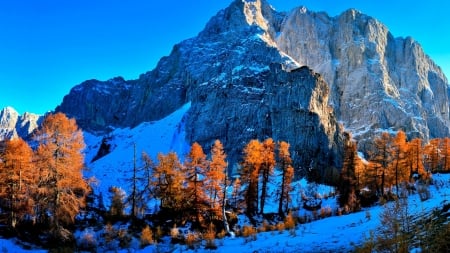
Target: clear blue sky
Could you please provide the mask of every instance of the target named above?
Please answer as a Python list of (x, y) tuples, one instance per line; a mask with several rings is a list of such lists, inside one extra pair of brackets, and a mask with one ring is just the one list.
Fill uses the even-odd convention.
[[(142, 73), (154, 68), (161, 57), (169, 54), (173, 45), (183, 40), (197, 35), (213, 15), (230, 4), (232, 0), (189, 0), (185, 1), (123, 0), (82, 0), (72, 1), (50, 0), (23, 0), (0, 1), (0, 108), (12, 106), (21, 113), (27, 111), (41, 114), (54, 109), (62, 100), (72, 87), (88, 79), (106, 80), (120, 75), (127, 79), (136, 79)], [(333, 1), (329, 0), (267, 0), (279, 11), (289, 10), (302, 5), (313, 11), (325, 11), (334, 16), (349, 8), (355, 8), (378, 19), (389, 27), (394, 36), (411, 36), (421, 43), (425, 50), (450, 77), (450, 1), (443, 0), (420, 1), (392, 0), (380, 0), (376, 1), (356, 0)]]

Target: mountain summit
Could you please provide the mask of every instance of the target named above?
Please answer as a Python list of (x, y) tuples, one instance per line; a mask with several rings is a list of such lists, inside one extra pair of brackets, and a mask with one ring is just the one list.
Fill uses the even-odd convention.
[(42, 118), (41, 116), (35, 114), (29, 113), (25, 113), (21, 116), (13, 107), (7, 107), (0, 110), (0, 140), (9, 139), (19, 137), (25, 138), (29, 137), (32, 132), (37, 128)]
[(155, 69), (142, 75), (136, 80), (127, 81), (121, 78), (115, 78), (104, 82), (93, 80), (87, 81), (73, 88), (56, 110), (76, 118), (83, 130), (98, 134), (104, 134), (117, 127), (133, 127), (143, 122), (161, 119), (188, 102), (192, 103), (185, 122), (187, 142), (196, 141), (207, 147), (216, 139), (221, 139), (233, 160), (237, 160), (245, 142), (252, 138), (262, 139), (268, 137), (289, 141), (293, 149), (294, 159), (299, 159), (301, 166), (316, 166), (320, 164), (339, 164), (342, 130), (337, 122), (342, 123), (344, 129), (351, 131), (364, 150), (365, 141), (379, 131), (403, 129), (411, 137), (421, 137), (425, 140), (450, 134), (448, 81), (440, 69), (423, 51), (420, 45), (411, 38), (395, 38), (384, 25), (375, 19), (351, 9), (336, 17), (331, 17), (322, 12), (312, 12), (301, 6), (288, 12), (277, 12), (264, 0), (236, 0), (227, 8), (218, 12), (197, 36), (175, 45), (170, 55), (161, 59)]

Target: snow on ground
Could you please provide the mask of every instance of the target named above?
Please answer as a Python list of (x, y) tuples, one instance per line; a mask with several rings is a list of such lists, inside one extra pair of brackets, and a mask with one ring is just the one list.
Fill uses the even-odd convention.
[[(374, 231), (381, 225), (379, 217), (383, 210), (382, 206), (374, 206), (376, 207), (367, 208), (359, 212), (346, 215), (330, 217), (302, 225), (298, 225), (294, 233), (287, 231), (280, 233), (278, 231), (259, 233), (256, 241), (246, 242), (244, 238), (240, 237), (216, 240), (218, 249), (213, 251), (200, 248), (194, 252), (284, 252), (349, 252), (357, 245), (362, 243), (365, 239), (369, 237), (370, 231)], [(437, 174), (432, 176), (436, 184), (430, 186), (431, 198), (425, 201), (421, 201), (418, 194), (411, 195), (408, 202), (409, 214), (414, 217), (420, 214), (427, 213), (436, 208), (442, 207), (444, 202), (448, 203), (450, 200), (450, 174), (441, 175)], [(184, 252), (192, 252), (193, 250), (189, 250), (183, 245), (178, 245), (174, 248)], [(150, 252), (145, 250), (156, 249), (152, 246), (140, 252)], [(366, 218), (368, 213), (370, 214), (370, 219)], [(331, 198), (335, 203), (336, 198)]]
[(93, 188), (96, 193), (102, 192), (104, 197), (108, 196), (108, 188), (112, 186), (120, 187), (126, 190), (130, 184), (127, 180), (131, 178), (133, 172), (134, 144), (136, 148), (136, 158), (137, 166), (141, 165), (141, 155), (143, 151), (151, 156), (155, 162), (158, 152), (166, 154), (171, 151), (176, 152), (180, 157), (189, 150), (189, 145), (185, 143), (184, 116), (191, 106), (189, 102), (175, 112), (160, 120), (155, 122), (145, 122), (132, 129), (128, 128), (122, 129), (115, 129), (109, 136), (112, 151), (107, 155), (94, 162), (91, 162), (97, 153), (102, 141), (102, 137), (95, 136), (85, 132), (86, 151), (85, 158), (88, 169), (85, 173), (86, 178), (94, 176), (98, 181), (98, 184)]
[[(280, 233), (278, 231), (261, 233), (257, 234), (257, 240), (246, 242), (244, 238), (240, 237), (215, 240), (218, 248), (215, 252), (327, 252), (344, 252), (353, 249), (355, 244), (359, 244), (369, 236), (369, 232), (376, 229), (380, 225), (379, 216), (384, 208), (377, 206), (356, 213), (322, 219), (298, 226), (294, 233), (287, 231)], [(174, 113), (157, 122), (144, 123), (132, 129), (117, 129), (111, 133), (112, 153), (92, 163), (87, 163), (90, 170), (86, 175), (95, 177), (100, 181), (95, 191), (101, 191), (107, 197), (109, 186), (119, 186), (125, 189), (129, 188), (129, 184), (126, 179), (132, 175), (134, 143), (136, 147), (138, 161), (140, 161), (140, 152), (145, 151), (155, 159), (158, 152), (166, 153), (173, 150), (182, 156), (188, 152), (189, 146), (185, 141), (184, 125), (183, 118), (191, 104), (186, 104)], [(442, 206), (442, 202), (450, 199), (448, 191), (450, 187), (450, 175), (433, 175), (434, 181), (439, 182), (431, 187), (432, 199), (422, 202), (417, 194), (409, 196), (409, 206), (411, 215), (427, 212), (436, 207)], [(312, 214), (301, 207), (301, 195), (316, 192), (321, 196), (328, 195), (334, 195), (334, 188), (321, 185), (310, 185), (304, 179), (293, 183), (292, 207), (299, 207), (297, 215), (301, 216), (308, 215), (312, 218)], [(269, 186), (269, 200), (266, 204), (265, 212), (276, 212), (278, 207), (276, 200), (280, 177), (275, 175)], [(87, 134), (85, 137), (87, 145), (86, 154), (86, 161), (90, 161), (96, 154), (102, 138)], [(151, 246), (135, 252), (178, 251), (189, 251), (185, 245), (168, 245), (161, 244), (157, 246)], [(337, 207), (335, 196), (323, 199), (322, 207), (329, 207), (334, 211)], [(200, 247), (196, 252), (211, 252)], [(371, 218), (367, 220), (367, 212)]]

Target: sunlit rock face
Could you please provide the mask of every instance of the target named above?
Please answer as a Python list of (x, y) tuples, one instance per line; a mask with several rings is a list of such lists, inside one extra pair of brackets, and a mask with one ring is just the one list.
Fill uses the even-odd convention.
[[(240, 149), (249, 138), (260, 138), (273, 137), (277, 140), (287, 139), (295, 143), (294, 153), (300, 151), (307, 141), (320, 144), (333, 158), (315, 157), (336, 161), (339, 152), (339, 131), (336, 126), (336, 120), (359, 141), (360, 149), (364, 150), (367, 139), (384, 130), (405, 130), (410, 137), (421, 137), (425, 139), (449, 135), (448, 82), (440, 69), (423, 51), (419, 44), (410, 38), (396, 38), (378, 21), (355, 10), (349, 10), (336, 17), (331, 17), (324, 13), (314, 13), (301, 6), (289, 12), (277, 12), (264, 0), (236, 0), (227, 8), (217, 13), (197, 36), (175, 45), (170, 55), (161, 59), (155, 69), (143, 74), (136, 80), (126, 81), (119, 77), (104, 82), (93, 80), (85, 82), (73, 88), (56, 110), (64, 112), (76, 118), (84, 130), (99, 133), (106, 133), (115, 127), (133, 127), (144, 121), (159, 120), (191, 100), (192, 106), (185, 124), (188, 142), (198, 141), (207, 148), (217, 138), (222, 140), (231, 157), (241, 157)], [(310, 90), (323, 90), (318, 97), (327, 98), (307, 109), (316, 116), (308, 118), (295, 111), (297, 101), (320, 101), (312, 98), (316, 95), (300, 88), (304, 78), (309, 78), (307, 72), (317, 80), (309, 84)], [(305, 121), (301, 127), (308, 124), (319, 132), (306, 132), (299, 130), (298, 121)], [(303, 152), (314, 154), (313, 148)], [(294, 86), (282, 86), (287, 82)]]
[(331, 88), (331, 103), (338, 118), (344, 125), (362, 143), (376, 132), (389, 129), (396, 130), (403, 129), (411, 137), (421, 137), (426, 140), (433, 137), (441, 137), (449, 134), (448, 82), (441, 70), (423, 51), (419, 44), (411, 38), (394, 38), (385, 26), (378, 21), (355, 10), (349, 10), (334, 18), (324, 13), (314, 13), (298, 7), (286, 15), (281, 28), (275, 40), (279, 49), (289, 55), (301, 65), (308, 65), (315, 71), (321, 73)]
[(42, 118), (42, 116), (30, 113), (25, 113), (21, 116), (13, 107), (6, 107), (0, 111), (0, 140), (6, 140), (19, 137), (27, 139), (37, 127)]
[(296, 168), (305, 168), (309, 166), (318, 168), (323, 172), (332, 166), (340, 166), (341, 152), (342, 131), (333, 113), (333, 109), (328, 104), (329, 88), (320, 75), (305, 67), (288, 71), (283, 70), (280, 64), (271, 64), (270, 68), (250, 77), (235, 79), (225, 85), (221, 82), (213, 81), (207, 83), (194, 91), (191, 110), (186, 123), (186, 130), (189, 141), (198, 141), (208, 148), (216, 138), (222, 140), (228, 148), (229, 160), (236, 162), (241, 158), (242, 150), (249, 140), (272, 138), (289, 142), (291, 146), (291, 154), (296, 163)]

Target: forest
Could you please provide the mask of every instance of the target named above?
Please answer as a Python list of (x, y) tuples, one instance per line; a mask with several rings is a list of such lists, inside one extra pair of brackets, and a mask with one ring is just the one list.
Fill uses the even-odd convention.
[[(83, 150), (85, 146), (82, 133), (74, 120), (61, 113), (47, 115), (39, 129), (34, 134), (32, 140), (27, 142), (19, 138), (6, 141), (0, 148), (0, 207), (1, 235), (15, 237), (50, 249), (64, 245), (71, 249), (96, 251), (100, 244), (87, 234), (77, 240), (74, 233), (88, 227), (97, 227), (102, 230), (105, 248), (128, 248), (133, 238), (138, 238), (142, 247), (159, 242), (165, 236), (169, 236), (172, 243), (186, 244), (190, 248), (198, 247), (199, 242), (204, 242), (205, 248), (216, 249), (215, 239), (230, 236), (242, 236), (251, 240), (257, 232), (279, 230), (292, 230), (298, 224), (308, 222), (306, 218), (295, 214), (299, 207), (292, 204), (293, 181), (297, 180), (290, 153), (289, 143), (268, 138), (264, 140), (249, 140), (242, 151), (243, 155), (236, 175), (229, 175), (227, 156), (219, 139), (214, 142), (209, 154), (205, 154), (202, 146), (194, 142), (183, 161), (173, 152), (158, 154), (155, 162), (145, 151), (138, 158), (136, 153), (132, 158), (134, 162), (133, 171), (127, 186), (110, 185), (108, 200), (104, 201), (104, 196), (93, 191), (96, 178), (83, 178), (84, 162)], [(428, 187), (432, 182), (432, 173), (450, 173), (450, 138), (434, 139), (425, 144), (418, 137), (409, 141), (402, 130), (394, 134), (382, 133), (373, 140), (371, 151), (364, 155), (358, 154), (357, 145), (349, 133), (345, 134), (343, 161), (342, 167), (338, 173), (327, 173), (321, 180), (332, 184), (336, 190), (338, 208), (334, 210), (321, 207), (321, 196), (310, 192), (302, 192), (303, 208), (313, 212), (316, 219), (359, 211), (364, 207), (391, 202), (397, 202), (409, 194), (417, 193), (425, 200), (430, 197)], [(277, 212), (267, 211), (268, 202), (276, 201)], [(248, 218), (249, 224), (242, 226), (237, 225), (242, 214)], [(116, 224), (126, 224), (126, 228), (116, 226)], [(181, 228), (187, 228), (187, 233), (181, 233)], [(152, 209), (149, 204), (153, 202), (156, 207)]]

